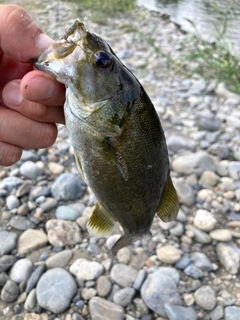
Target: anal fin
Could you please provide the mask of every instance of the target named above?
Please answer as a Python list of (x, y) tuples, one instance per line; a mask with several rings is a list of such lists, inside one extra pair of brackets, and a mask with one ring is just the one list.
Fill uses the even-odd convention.
[(157, 211), (157, 215), (165, 222), (173, 221), (176, 217), (179, 209), (179, 203), (177, 194), (172, 182), (171, 177), (169, 177), (162, 199), (161, 199), (159, 207)]
[(94, 234), (100, 236), (108, 236), (112, 231), (116, 222), (112, 216), (103, 208), (99, 202), (96, 202), (95, 205), (93, 212), (88, 222), (87, 227), (89, 233)]

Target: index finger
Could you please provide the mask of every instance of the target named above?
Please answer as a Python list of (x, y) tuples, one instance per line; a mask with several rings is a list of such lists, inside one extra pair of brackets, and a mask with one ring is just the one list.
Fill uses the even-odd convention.
[(15, 60), (22, 62), (28, 62), (34, 57), (38, 55), (51, 44), (52, 40), (47, 36), (43, 32), (33, 21), (27, 13), (22, 7), (15, 5), (0, 5), (0, 50)]

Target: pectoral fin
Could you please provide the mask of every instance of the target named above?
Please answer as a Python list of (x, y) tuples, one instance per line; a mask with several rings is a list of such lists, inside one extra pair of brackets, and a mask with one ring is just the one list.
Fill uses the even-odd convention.
[(80, 173), (84, 181), (87, 183), (86, 178), (85, 180), (84, 174), (81, 163), (80, 159), (78, 155), (74, 149), (74, 152), (76, 163), (78, 170)]
[(96, 202), (95, 205), (93, 212), (88, 222), (87, 227), (88, 231), (92, 234), (94, 234), (100, 236), (108, 236), (112, 231), (116, 222), (112, 216), (103, 208), (99, 202)]
[(178, 197), (175, 189), (172, 182), (171, 177), (170, 176), (165, 189), (165, 190), (158, 209), (157, 214), (164, 222), (168, 222), (175, 219), (177, 215), (179, 207)]
[(105, 138), (103, 142), (102, 149), (103, 150), (99, 150), (99, 153), (101, 153), (101, 155), (107, 162), (116, 167), (121, 174), (124, 180), (127, 181), (128, 179), (128, 171), (127, 164), (125, 160), (120, 152), (114, 148), (110, 141), (106, 138)]

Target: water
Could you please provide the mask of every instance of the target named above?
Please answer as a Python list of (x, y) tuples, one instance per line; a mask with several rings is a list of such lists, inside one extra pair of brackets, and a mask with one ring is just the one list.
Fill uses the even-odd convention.
[[(225, 25), (227, 25), (227, 30), (224, 38), (228, 43), (232, 50), (236, 54), (240, 55), (240, 34), (239, 30), (240, 24), (240, 0), (215, 0), (217, 1), (209, 0), (137, 0), (138, 4), (143, 6), (150, 10), (158, 11), (169, 16), (171, 21), (181, 26), (184, 31), (191, 32), (196, 32), (196, 30), (203, 39), (209, 42), (214, 42), (216, 38), (224, 29)], [(195, 27), (188, 21), (189, 20), (194, 23)]]

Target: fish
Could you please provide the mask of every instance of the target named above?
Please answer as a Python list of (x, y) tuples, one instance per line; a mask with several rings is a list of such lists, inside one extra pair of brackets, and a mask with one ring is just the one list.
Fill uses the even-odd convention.
[(77, 167), (83, 179), (91, 189), (97, 200), (87, 225), (88, 232), (97, 236), (106, 237), (111, 234), (117, 222), (121, 225), (123, 231), (121, 236), (110, 249), (114, 252), (150, 234), (150, 229), (156, 213), (165, 223), (176, 218), (179, 206), (178, 197), (170, 176), (170, 170), (168, 154), (164, 132), (158, 115), (148, 95), (136, 77), (120, 60), (106, 41), (94, 33), (88, 31), (81, 20), (77, 19), (61, 40), (55, 42), (37, 57), (33, 59), (33, 65), (38, 69), (49, 73), (66, 86), (66, 98), (64, 106), (66, 125), (74, 151)]

